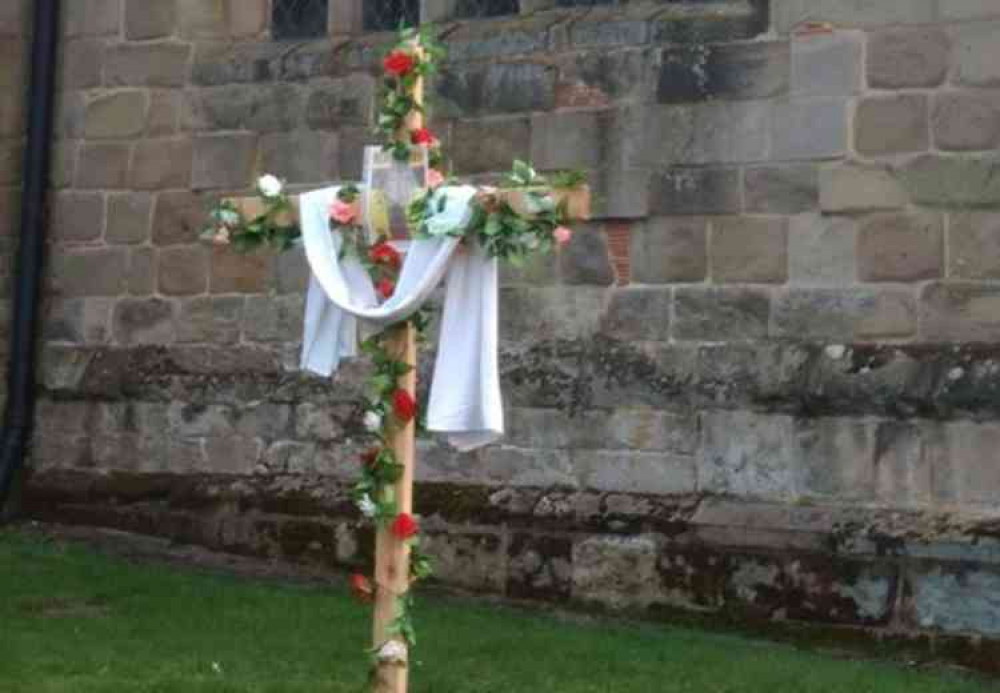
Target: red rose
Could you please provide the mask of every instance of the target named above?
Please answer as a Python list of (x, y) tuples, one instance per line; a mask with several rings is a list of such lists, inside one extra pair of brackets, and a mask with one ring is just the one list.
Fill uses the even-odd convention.
[(370, 580), (362, 574), (353, 574), (350, 579), (351, 590), (353, 594), (359, 601), (366, 602), (371, 602), (374, 597), (374, 589)]
[(379, 294), (385, 299), (391, 297), (395, 290), (395, 284), (392, 280), (386, 279), (382, 279), (377, 283), (376, 288)]
[(437, 140), (433, 134), (428, 128), (423, 127), (413, 130), (411, 133), (411, 142), (415, 145), (431, 145)]
[(416, 64), (415, 58), (411, 55), (403, 51), (396, 50), (387, 55), (383, 62), (385, 71), (396, 76), (403, 76), (412, 71)]
[(410, 514), (402, 513), (397, 516), (391, 527), (391, 530), (394, 536), (403, 541), (410, 539), (419, 533), (419, 527), (416, 521)]
[(362, 454), (361, 459), (364, 466), (370, 467), (374, 466), (381, 452), (380, 448), (373, 448)]
[(401, 261), (399, 253), (388, 243), (381, 242), (372, 247), (369, 254), (371, 261), (377, 264), (385, 264), (397, 269)]
[(404, 423), (412, 420), (416, 414), (417, 406), (412, 396), (405, 389), (397, 389), (393, 396), (393, 402), (394, 412), (397, 418)]

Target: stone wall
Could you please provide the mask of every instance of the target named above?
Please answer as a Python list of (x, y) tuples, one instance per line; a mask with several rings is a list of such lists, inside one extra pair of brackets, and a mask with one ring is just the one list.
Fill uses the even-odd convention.
[[(1000, 6), (980, 0), (701, 2), (529, 11), (523, 17), (442, 24), (452, 58), (435, 84), (434, 128), (447, 144), (457, 173), (489, 177), (522, 156), (542, 168), (585, 167), (597, 192), (597, 220), (581, 227), (566, 252), (505, 276), (502, 292), (502, 363), (510, 433), (502, 444), (473, 455), (456, 455), (431, 440), (421, 445), (418, 502), (444, 582), (482, 591), (655, 614), (686, 612), (756, 623), (823, 623), (849, 633), (903, 633), (940, 650), (969, 633), (1000, 638), (998, 549), (1000, 389)], [(237, 551), (345, 566), (357, 565), (370, 546), (346, 495), (363, 443), (358, 404), (363, 365), (346, 369), (333, 384), (295, 372), (306, 271), (301, 255), (241, 257), (196, 243), (208, 201), (271, 171), (303, 186), (360, 176), (360, 147), (369, 140), (376, 66), (388, 36), (343, 34), (309, 44), (270, 41), (265, 0), (149, 2), (142, 0), (79, 0), (68, 5), (41, 404), (27, 505), (39, 517), (122, 527)], [(952, 648), (989, 665), (990, 639), (976, 649)]]

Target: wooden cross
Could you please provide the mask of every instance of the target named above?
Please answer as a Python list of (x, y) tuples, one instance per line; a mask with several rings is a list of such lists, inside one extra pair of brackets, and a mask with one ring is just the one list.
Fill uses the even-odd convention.
[[(390, 633), (391, 625), (399, 614), (399, 596), (406, 594), (410, 588), (410, 548), (407, 542), (395, 537), (387, 523), (380, 523), (376, 531), (374, 581), (375, 589), (373, 627), (373, 648), (379, 649), (389, 640), (402, 640), (401, 636)], [(393, 427), (389, 443), (403, 472), (394, 486), (396, 506), (399, 513), (413, 514), (413, 487), (415, 460), (415, 421)], [(416, 401), (416, 368), (417, 360), (416, 331), (411, 323), (407, 322), (402, 325), (390, 328), (385, 345), (394, 358), (411, 366), (409, 372), (399, 378), (397, 385)], [(406, 693), (408, 685), (408, 664), (378, 661), (373, 686), (374, 693)], [(590, 214), (589, 188), (581, 186), (571, 191), (550, 191), (556, 203), (564, 205), (568, 217), (574, 219), (588, 219)], [(420, 107), (411, 112), (404, 127), (403, 136), (424, 126), (424, 86), (422, 78), (415, 87), (414, 98)], [(264, 212), (265, 207), (258, 197), (239, 197), (226, 200), (240, 211), (244, 218), (253, 218)], [(515, 210), (528, 208), (527, 194), (540, 189), (522, 189), (496, 190), (495, 196), (507, 202)], [(298, 222), (299, 196), (290, 196), (292, 207), (290, 218), (277, 220), (281, 224)], [(418, 44), (414, 51), (419, 57), (423, 53)]]

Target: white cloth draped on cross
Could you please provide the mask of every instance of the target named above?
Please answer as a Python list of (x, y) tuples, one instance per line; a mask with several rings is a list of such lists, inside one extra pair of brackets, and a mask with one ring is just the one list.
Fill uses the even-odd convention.
[[(427, 429), (445, 434), (452, 445), (465, 452), (501, 439), (504, 428), (498, 361), (498, 262), (477, 247), (447, 235), (408, 242), (400, 276), (394, 294), (380, 306), (372, 280), (358, 258), (348, 254), (341, 258), (341, 236), (330, 231), (329, 210), (340, 188), (330, 187), (301, 196), (300, 217), (304, 246), (312, 274), (307, 296), (301, 368), (327, 377), (337, 371), (341, 360), (358, 355), (359, 329), (371, 335), (410, 316), (425, 303), (442, 280), (447, 283), (437, 352), (427, 414)], [(449, 186), (439, 191), (448, 199), (434, 223), (441, 232), (466, 226), (471, 215), (470, 203), (476, 191), (472, 186)]]

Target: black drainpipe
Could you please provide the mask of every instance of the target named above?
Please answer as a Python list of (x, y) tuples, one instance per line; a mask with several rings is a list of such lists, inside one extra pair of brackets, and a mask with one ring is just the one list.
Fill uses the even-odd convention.
[[(45, 211), (46, 191), (49, 177), (54, 108), (60, 0), (33, 0), (33, 35), (30, 62), (31, 79), (26, 103), (27, 141), (24, 155), (20, 234), (13, 298), (13, 316), (9, 354), (7, 399), (0, 442), (0, 515), (2, 515), (14, 483), (21, 470), (32, 433), (35, 394), (36, 340), (39, 324), (40, 298), (45, 246), (46, 215)], [(0, 0), (7, 3), (22, 0)]]

